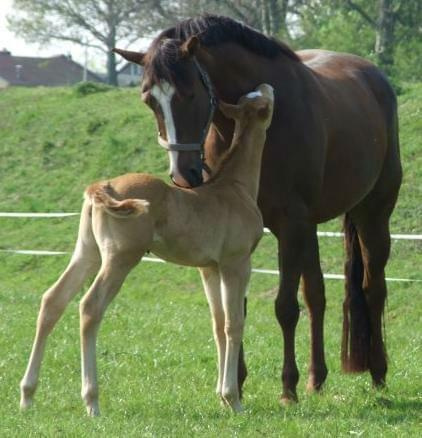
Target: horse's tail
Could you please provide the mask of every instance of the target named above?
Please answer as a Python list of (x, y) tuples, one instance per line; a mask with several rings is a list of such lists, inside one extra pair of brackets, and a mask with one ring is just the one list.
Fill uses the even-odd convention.
[(91, 200), (92, 203), (96, 206), (104, 209), (109, 214), (118, 218), (131, 218), (139, 216), (148, 212), (150, 203), (146, 200), (140, 199), (126, 199), (119, 201), (107, 192), (107, 187), (103, 186), (93, 185), (88, 188), (85, 193), (85, 197)]
[(364, 268), (363, 268), (361, 247), (359, 241), (357, 231), (348, 214), (346, 214), (344, 221), (345, 245), (346, 254), (345, 275), (346, 280), (345, 299), (343, 305), (343, 333), (341, 353), (342, 368), (346, 372), (362, 372), (368, 369), (369, 361), (369, 353), (371, 338), (371, 330), (368, 307), (363, 289), (363, 284)]

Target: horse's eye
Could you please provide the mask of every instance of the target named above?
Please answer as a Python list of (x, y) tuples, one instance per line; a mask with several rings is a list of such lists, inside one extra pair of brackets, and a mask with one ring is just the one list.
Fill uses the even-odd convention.
[(180, 101), (182, 101), (186, 102), (186, 101), (190, 102), (194, 100), (195, 96), (194, 92), (190, 91), (186, 92), (185, 92), (179, 96)]

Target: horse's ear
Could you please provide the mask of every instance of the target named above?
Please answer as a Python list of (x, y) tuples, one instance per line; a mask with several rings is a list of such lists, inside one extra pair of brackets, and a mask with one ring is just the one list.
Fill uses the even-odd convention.
[(130, 62), (143, 66), (144, 62), (145, 54), (141, 52), (136, 52), (124, 50), (116, 48), (115, 47), (112, 51), (120, 55), (125, 59)]
[(235, 105), (226, 103), (220, 100), (219, 103), (219, 108), (225, 117), (232, 119), (236, 119), (240, 118), (241, 110), (242, 112), (240, 105)]
[(181, 52), (183, 57), (187, 57), (195, 55), (196, 51), (198, 50), (200, 46), (200, 42), (198, 37), (196, 36), (192, 36), (186, 41), (181, 45)]

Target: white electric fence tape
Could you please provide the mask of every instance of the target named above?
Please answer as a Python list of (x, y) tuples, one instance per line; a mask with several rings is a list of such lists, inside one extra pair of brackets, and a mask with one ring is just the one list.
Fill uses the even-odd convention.
[[(16, 250), (0, 249), (0, 253), (9, 253), (27, 255), (47, 256), (50, 255), (62, 255), (71, 254), (68, 252), (58, 251), (36, 250)], [(279, 275), (279, 271), (276, 270), (253, 268), (251, 272), (270, 275)], [(393, 278), (386, 277), (386, 281), (393, 282), (422, 282), (422, 279)], [(153, 257), (143, 257), (142, 261), (150, 262), (163, 263), (168, 263), (164, 260), (159, 258)], [(343, 279), (345, 278), (343, 274), (323, 274), (324, 279)]]
[[(0, 217), (13, 218), (58, 218), (63, 217), (78, 216), (80, 213), (63, 213), (59, 212), (55, 213), (9, 212), (0, 212)], [(0, 249), (0, 252), (27, 255), (45, 256), (54, 255), (63, 255), (70, 254), (67, 252), (59, 251), (37, 250), (22, 250)], [(414, 234), (391, 234), (391, 239), (406, 240), (422, 240), (422, 235)], [(386, 277), (386, 281), (393, 282), (422, 282), (422, 279), (394, 278)], [(327, 237), (343, 237), (345, 233), (339, 232), (317, 232), (318, 236)], [(279, 270), (261, 269), (255, 268), (251, 272), (273, 275), (279, 275)], [(344, 274), (324, 274), (324, 279), (344, 279)], [(143, 261), (151, 262), (166, 263), (164, 260), (153, 257), (142, 257)], [(264, 233), (271, 233), (268, 228), (264, 228)]]

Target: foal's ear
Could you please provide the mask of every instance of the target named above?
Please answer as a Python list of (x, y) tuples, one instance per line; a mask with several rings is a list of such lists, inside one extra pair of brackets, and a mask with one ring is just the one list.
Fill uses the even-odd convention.
[(242, 111), (240, 105), (235, 105), (226, 103), (220, 100), (219, 103), (219, 108), (225, 117), (232, 119), (239, 119)]
[(180, 49), (181, 51), (182, 57), (189, 57), (195, 55), (196, 51), (198, 50), (200, 46), (200, 42), (198, 37), (196, 36), (192, 36), (186, 41), (182, 44)]
[(125, 59), (130, 62), (143, 66), (144, 64), (145, 53), (129, 51), (116, 48), (115, 47), (112, 51), (120, 55)]

